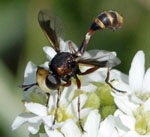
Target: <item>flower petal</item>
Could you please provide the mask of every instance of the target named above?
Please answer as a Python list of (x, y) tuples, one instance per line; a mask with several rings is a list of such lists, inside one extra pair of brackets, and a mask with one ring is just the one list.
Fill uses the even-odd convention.
[(46, 69), (47, 70), (49, 70), (49, 61), (45, 61), (47, 62), (44, 62), (44, 64), (41, 64), (40, 67), (42, 67)]
[(40, 128), (41, 122), (37, 123), (29, 123), (28, 129), (30, 133), (34, 134), (38, 133), (38, 132)]
[(46, 127), (47, 129), (49, 126), (49, 129), (52, 128), (52, 130), (59, 128), (61, 128), (63, 124), (63, 122), (59, 122), (59, 124), (56, 120), (55, 123), (56, 124), (53, 124), (54, 120), (54, 116), (52, 115), (48, 116), (41, 118), (43, 119), (43, 123)]
[(74, 93), (76, 89), (76, 85), (75, 84), (71, 84), (71, 86), (64, 88), (64, 89), (61, 95), (60, 101), (60, 105), (62, 105), (63, 107), (63, 105), (67, 106), (68, 104), (68, 102), (69, 104), (72, 99), (74, 95)]
[(137, 107), (137, 105), (136, 105), (130, 101), (129, 100), (127, 96), (118, 96), (116, 95), (114, 99), (115, 103), (118, 107), (120, 109), (125, 113), (128, 114), (132, 114), (133, 110), (135, 110)]
[(100, 123), (100, 115), (98, 114), (98, 110), (93, 110), (95, 111), (91, 111), (88, 116), (85, 124), (84, 128), (86, 132), (84, 133), (82, 137), (97, 137), (99, 125)]
[(149, 92), (150, 94), (150, 82), (149, 84), (150, 80), (150, 67), (145, 74), (144, 78), (143, 83), (142, 91), (145, 92)]
[(24, 83), (25, 84), (29, 84), (33, 83), (36, 79), (36, 70), (37, 68), (35, 64), (34, 64), (30, 61), (29, 61), (25, 69), (24, 78), (25, 76)]
[(43, 49), (46, 54), (48, 59), (51, 60), (56, 54), (55, 50), (51, 47), (45, 46), (47, 47), (43, 47)]
[[(66, 111), (67, 113), (72, 115), (72, 114), (76, 117), (78, 117), (78, 96), (70, 103), (72, 104), (69, 104)], [(87, 96), (85, 94), (81, 94), (80, 97), (80, 110), (82, 108), (85, 103), (87, 99)]]
[(145, 66), (144, 67), (145, 63), (144, 52), (142, 51), (138, 51), (134, 57), (132, 61), (131, 66), (129, 73), (129, 84), (132, 89), (132, 90), (137, 91), (141, 91), (143, 79), (144, 76)]
[[(129, 79), (128, 81), (128, 75), (125, 74), (117, 70), (113, 69), (110, 71), (110, 80), (119, 80), (119, 83), (121, 81), (126, 84), (128, 84)], [(106, 71), (106, 73), (107, 73), (107, 72)]]
[(51, 127), (52, 127), (54, 118), (54, 116), (50, 115), (52, 116), (49, 116), (43, 117), (43, 122), (46, 126)]
[(12, 130), (14, 130), (18, 128), (22, 125), (27, 122), (31, 119), (35, 118), (36, 116), (33, 114), (25, 113), (23, 113), (18, 116), (16, 118), (13, 123), (11, 127), (12, 127)]
[(99, 131), (98, 136), (99, 137), (111, 137), (115, 126), (115, 122), (114, 117), (110, 115), (111, 116), (108, 116), (105, 120), (101, 122)]
[[(92, 73), (86, 76), (83, 76), (82, 85), (87, 85), (87, 81), (89, 84), (91, 82), (95, 82), (93, 81), (98, 82), (104, 82), (105, 78), (106, 78), (107, 70), (106, 68), (101, 68)], [(84, 69), (86, 70), (83, 71), (87, 70), (87, 68), (85, 69), (85, 66)]]
[(76, 45), (73, 41), (69, 40), (65, 42), (61, 39), (60, 40), (60, 49), (64, 52), (71, 52), (69, 48), (69, 43), (70, 41), (72, 45), (75, 50), (77, 51), (78, 49)]
[(80, 90), (86, 92), (91, 92), (96, 91), (97, 87), (94, 85), (90, 83), (87, 84), (89, 85), (84, 85), (86, 86), (82, 85)]
[(31, 112), (39, 116), (46, 116), (47, 114), (47, 108), (43, 105), (36, 103), (25, 103), (25, 107)]
[(48, 111), (50, 112), (56, 105), (58, 93), (57, 91), (53, 91), (49, 99), (48, 104)]
[[(120, 118), (120, 116), (124, 115), (124, 113), (122, 111), (118, 109), (118, 110), (116, 110), (114, 116), (115, 116), (115, 126), (117, 131), (117, 134), (119, 134), (119, 137), (121, 136), (122, 137), (122, 135), (124, 135), (126, 132), (128, 132), (129, 128), (127, 127), (122, 122)], [(115, 130), (114, 132), (116, 132)], [(115, 133), (114, 134), (115, 134)]]
[(123, 115), (119, 115), (119, 117), (124, 126), (125, 126), (131, 130), (134, 130), (135, 128), (135, 118), (134, 117), (130, 115), (126, 115), (122, 114)]
[(144, 103), (144, 107), (145, 111), (150, 111), (150, 98)]
[[(24, 76), (24, 81), (23, 85), (25, 85), (32, 84), (36, 82), (36, 72), (37, 68), (35, 64), (34, 64), (30, 61), (29, 61), (25, 69)], [(30, 94), (33, 90), (35, 87), (35, 86), (32, 87), (27, 90), (27, 92), (23, 92), (24, 100), (26, 100), (30, 101), (31, 100), (30, 95)]]
[(49, 137), (64, 137), (57, 129), (53, 130), (46, 126), (45, 125), (45, 130), (48, 136)]
[(123, 137), (149, 137), (149, 135), (147, 136), (148, 135), (143, 135), (143, 136), (138, 134), (136, 131), (131, 131), (127, 132), (124, 136), (123, 134)]
[(80, 116), (81, 119), (88, 115), (92, 109), (90, 108), (83, 108), (85, 109), (81, 109)]
[(120, 137), (119, 132), (118, 134), (118, 129), (114, 129), (114, 130), (111, 137)]
[(81, 137), (81, 133), (79, 129), (75, 123), (74, 124), (73, 120), (70, 119), (66, 121), (61, 129), (61, 130), (65, 136), (66, 137)]
[(61, 51), (66, 52), (70, 52), (69, 49), (67, 40), (66, 43), (61, 37), (60, 39), (60, 47)]

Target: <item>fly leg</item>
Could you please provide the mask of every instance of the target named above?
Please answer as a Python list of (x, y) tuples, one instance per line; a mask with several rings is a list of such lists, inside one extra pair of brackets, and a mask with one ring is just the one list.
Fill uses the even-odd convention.
[(76, 53), (76, 51), (73, 46), (72, 41), (70, 41), (68, 42), (69, 50), (70, 50), (72, 54)]
[(100, 68), (98, 67), (93, 67), (89, 69), (88, 69), (84, 72), (82, 72), (78, 75), (86, 75), (95, 71)]
[(107, 75), (105, 81), (111, 88), (118, 92), (122, 93), (126, 93), (126, 91), (123, 91), (118, 89), (114, 87), (113, 86), (109, 81), (110, 77), (110, 69), (108, 67), (107, 71)]
[(46, 107), (48, 107), (48, 103), (50, 99), (50, 93), (46, 92), (48, 93), (46, 93), (47, 97)]
[[(61, 93), (61, 89), (59, 87), (58, 92), (57, 96), (58, 94), (57, 98), (56, 105), (56, 110), (54, 116), (54, 120), (52, 124), (53, 125), (55, 125), (55, 123), (57, 119), (57, 114), (59, 106), (60, 99)], [(60, 85), (63, 87), (67, 87), (71, 85), (71, 81), (68, 81), (67, 83)]]
[(78, 91), (78, 115), (79, 125), (83, 133), (86, 132), (83, 127), (82, 124), (80, 114), (80, 90), (79, 90), (81, 86), (81, 83), (77, 76), (76, 75), (76, 80)]
[(30, 88), (34, 86), (37, 86), (39, 84), (37, 83), (32, 83), (34, 84), (22, 85), (17, 86), (24, 89), (24, 91), (26, 91)]
[(57, 118), (57, 114), (59, 106), (60, 97), (61, 95), (61, 91), (59, 87), (58, 92), (58, 93), (56, 105), (56, 110), (54, 115), (54, 119), (52, 125), (56, 125), (55, 124)]

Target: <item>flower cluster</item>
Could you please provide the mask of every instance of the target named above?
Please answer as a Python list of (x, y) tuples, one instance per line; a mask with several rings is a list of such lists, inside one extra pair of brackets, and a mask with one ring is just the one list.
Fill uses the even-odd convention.
[[(24, 92), (24, 101), (25, 111), (16, 117), (12, 125), (13, 131), (24, 124), (28, 124), (28, 129), (31, 134), (39, 134), (37, 135), (45, 134), (49, 137), (146, 137), (150, 136), (150, 87), (149, 83), (150, 79), (150, 70), (149, 68), (145, 74), (144, 66), (145, 60), (143, 51), (139, 51), (133, 59), (129, 73), (129, 76), (122, 73), (117, 70), (111, 70), (110, 74), (111, 74), (110, 78), (112, 85), (118, 89), (123, 91), (127, 91), (126, 94), (114, 92), (104, 81), (107, 73), (107, 69), (100, 69), (91, 74), (80, 77), (81, 83), (82, 85), (80, 91), (77, 91), (76, 85), (73, 81), (70, 87), (64, 88), (61, 94), (60, 100), (59, 107), (57, 111), (57, 120), (53, 126), (54, 115), (56, 110), (57, 91), (53, 91), (51, 95), (46, 106), (47, 98), (46, 94), (37, 87), (33, 87)], [(24, 85), (35, 83), (36, 79), (36, 73), (37, 67), (31, 62), (29, 62), (25, 70), (24, 79)], [(81, 118), (83, 125), (83, 127), (86, 132), (82, 133), (78, 121), (78, 96), (77, 92), (80, 92), (80, 102)], [(44, 51), (46, 54), (48, 59), (51, 60), (56, 54), (53, 48), (49, 47), (43, 47)], [(61, 40), (60, 43), (61, 49), (66, 52), (69, 52), (68, 43)], [(48, 62), (41, 65), (43, 67), (48, 68)], [(75, 44), (72, 45), (76, 48)], [(84, 67), (80, 69), (84, 69)]]
[(119, 84), (125, 89), (123, 90), (127, 90), (128, 92), (127, 96), (120, 96), (114, 95), (115, 104), (116, 104), (119, 109), (115, 112), (115, 116), (119, 117), (120, 120), (122, 124), (126, 130), (123, 130), (120, 128), (121, 126), (117, 128), (118, 130), (119, 135), (124, 137), (149, 137), (150, 135), (150, 87), (149, 83), (150, 79), (150, 68), (145, 72), (145, 68), (144, 63), (145, 65), (145, 59), (143, 51), (138, 51), (134, 57), (132, 63), (131, 62), (131, 67), (129, 71), (128, 83), (123, 82)]

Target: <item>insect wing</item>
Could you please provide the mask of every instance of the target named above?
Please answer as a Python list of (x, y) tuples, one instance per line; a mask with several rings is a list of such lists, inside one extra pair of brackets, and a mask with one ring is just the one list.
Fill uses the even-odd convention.
[(111, 52), (99, 50), (92, 50), (82, 56), (78, 61), (78, 63), (82, 65), (92, 66), (101, 67), (99, 68), (108, 67), (113, 67), (121, 63), (120, 59), (116, 57), (116, 53), (115, 52)]
[(40, 25), (42, 29), (46, 35), (53, 48), (54, 48), (56, 52), (60, 52), (59, 41), (59, 33), (62, 29), (61, 26), (63, 25), (60, 25), (60, 20), (59, 20), (55, 17), (51, 16), (49, 11), (45, 10), (41, 10), (38, 15), (38, 20)]

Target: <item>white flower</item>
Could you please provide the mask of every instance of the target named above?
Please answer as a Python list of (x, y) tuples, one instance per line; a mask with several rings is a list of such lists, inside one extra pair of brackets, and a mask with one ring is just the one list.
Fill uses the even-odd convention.
[(133, 94), (134, 94), (142, 100), (140, 101), (148, 100), (146, 99), (150, 98), (150, 83), (149, 85), (150, 77), (150, 68), (148, 69), (146, 73), (145, 72), (145, 59), (143, 51), (138, 51), (133, 59), (129, 73), (129, 85), (131, 89)]
[[(57, 112), (57, 119), (54, 126), (53, 124), (54, 116), (56, 109), (57, 95), (57, 90), (51, 92), (50, 99), (49, 99), (47, 107), (45, 106), (47, 99), (46, 94), (36, 85), (30, 88), (23, 92), (25, 101), (29, 101), (30, 103), (25, 102), (26, 111), (18, 116), (15, 120), (12, 125), (12, 129), (14, 130), (26, 123), (28, 125), (28, 129), (31, 134), (35, 134), (39, 133), (44, 132), (50, 137), (91, 137), (112, 137), (118, 134), (115, 129), (116, 125), (116, 118), (112, 116), (108, 116), (104, 121), (102, 120), (98, 110), (91, 110), (91, 108), (96, 109), (100, 108), (100, 99), (95, 91), (99, 88), (92, 82), (103, 82), (106, 76), (107, 70), (106, 68), (97, 70), (96, 72), (83, 76), (78, 76), (81, 81), (81, 91), (90, 93), (82, 94), (80, 96), (80, 117), (82, 120), (86, 120), (83, 127), (86, 132), (82, 134), (80, 129), (77, 125), (78, 119), (78, 96), (74, 98), (76, 96), (75, 91), (77, 90), (77, 86), (73, 81), (70, 87), (64, 88), (61, 94), (58, 111)], [(36, 83), (36, 76), (37, 66), (30, 62), (26, 66), (24, 77), (24, 81), (23, 85), (28, 85)], [(45, 67), (43, 68), (49, 69), (48, 63), (56, 54), (55, 50), (50, 47), (44, 47), (43, 49), (47, 56), (47, 58), (50, 60), (39, 66)], [(95, 50), (91, 50), (93, 51), (85, 52), (84, 58), (87, 54), (88, 57), (96, 57), (102, 54), (103, 51)], [(68, 41), (66, 42), (60, 39), (60, 49), (64, 52), (70, 52), (68, 47)], [(103, 87), (104, 92), (103, 97), (106, 95), (109, 96), (109, 106), (111, 102), (113, 103), (113, 99), (105, 92), (105, 87)], [(112, 52), (112, 56), (110, 58), (114, 59), (118, 62), (116, 57), (116, 53)], [(81, 67), (81, 71), (85, 72), (84, 71), (88, 69), (88, 67)], [(76, 44), (72, 43), (75, 50), (77, 50)], [(107, 55), (103, 59), (109, 60)], [(112, 107), (110, 105), (105, 111)], [(41, 131), (43, 126), (45, 131)], [(106, 133), (106, 130), (110, 131)], [(111, 60), (109, 63), (112, 64)], [(92, 104), (94, 106), (89, 106)], [(88, 108), (83, 108), (86, 106)], [(87, 116), (87, 119), (84, 117)], [(94, 101), (92, 100), (94, 97)], [(105, 100), (106, 103), (106, 99)]]
[[(48, 135), (51, 136), (59, 135), (63, 136), (58, 132), (57, 128), (59, 128), (64, 124), (67, 119), (71, 119), (76, 123), (78, 120), (78, 97), (74, 98), (73, 100), (74, 94), (77, 88), (75, 84), (73, 82), (70, 87), (64, 88), (63, 92), (61, 94), (59, 106), (58, 111), (56, 124), (53, 127), (52, 124), (54, 117), (55, 109), (56, 111), (57, 92), (53, 91), (51, 94), (48, 104), (48, 108), (47, 106), (41, 104), (46, 104), (46, 95), (38, 86), (34, 86), (23, 92), (24, 94), (24, 100), (27, 101), (33, 101), (30, 103), (25, 102), (25, 106), (28, 112), (25, 112), (19, 115), (15, 120), (12, 125), (12, 129), (14, 130), (22, 125), (26, 123), (28, 123), (28, 130), (33, 134), (35, 134), (39, 132), (41, 126), (44, 125), (45, 130)], [(24, 77), (24, 81), (23, 85), (29, 85), (35, 83), (36, 83), (36, 76), (37, 66), (32, 63), (33, 62), (28, 62), (27, 66), (26, 67)], [(87, 99), (86, 95), (82, 94), (81, 96), (80, 94), (80, 117), (81, 119), (87, 115), (90, 111), (92, 109), (88, 108), (82, 109)], [(44, 50), (47, 54), (48, 59), (50, 59), (50, 60), (54, 57), (56, 53), (53, 48), (49, 47), (44, 47)], [(65, 52), (69, 52), (68, 51), (67, 43), (61, 41), (61, 47)], [(48, 62), (46, 62), (41, 67), (48, 68)], [(52, 126), (55, 130), (49, 130)], [(43, 99), (43, 95), (41, 94), (44, 94), (45, 98), (45, 100)], [(36, 102), (37, 103), (32, 103), (32, 102)], [(89, 89), (91, 89), (89, 85)]]
[[(115, 130), (117, 117), (111, 116), (113, 115), (108, 116), (105, 120), (101, 120), (101, 116), (99, 114), (97, 110), (94, 110), (90, 112), (85, 123), (84, 128), (86, 132), (82, 133), (81, 132), (77, 126), (72, 120), (68, 120), (62, 127), (61, 129), (62, 133), (66, 136), (64, 137), (117, 137), (118, 133)], [(69, 129), (68, 131), (68, 127), (72, 127)]]
[(145, 74), (144, 70), (145, 71), (144, 65), (145, 63), (144, 54), (142, 51), (138, 51), (134, 58), (133, 59), (129, 73), (129, 82), (124, 83), (122, 82), (121, 81), (120, 88), (123, 84), (123, 89), (127, 91), (129, 93), (126, 95), (122, 96), (113, 94), (114, 98), (116, 104), (120, 110), (116, 111), (115, 115), (120, 117), (120, 122), (128, 129), (126, 130), (121, 130), (118, 126), (118, 129), (120, 136), (127, 137), (134, 137), (132, 136), (139, 137), (145, 137), (150, 136), (150, 106), (150, 88), (149, 84), (150, 78), (150, 70), (149, 68)]
[(127, 91), (127, 94), (129, 94), (132, 101), (136, 103), (141, 104), (149, 98), (150, 98), (150, 83), (149, 85), (150, 77), (150, 68), (145, 72), (145, 60), (143, 51), (138, 51), (134, 57), (131, 64), (131, 67), (129, 71), (129, 75), (127, 78), (127, 76), (122, 74), (120, 75), (120, 72), (117, 72), (117, 73), (112, 71), (111, 75), (114, 75), (114, 72), (115, 74), (114, 78), (115, 76), (116, 78), (118, 74), (119, 75), (121, 76), (119, 80), (119, 83), (114, 83), (114, 84), (117, 88), (121, 88), (123, 90)]
[[(56, 106), (57, 94), (56, 94), (52, 96), (51, 97), (49, 101), (48, 108), (45, 106), (38, 103), (25, 103), (25, 106), (28, 112), (25, 112), (19, 115), (15, 120), (12, 125), (12, 129), (14, 130), (22, 125), (26, 123), (28, 123), (28, 129), (32, 134), (36, 134), (40, 129), (40, 127), (43, 123), (46, 132), (50, 137), (55, 135), (52, 134), (61, 134), (57, 129), (57, 128), (61, 128), (62, 125), (66, 123), (64, 122), (68, 119), (72, 119), (75, 123), (78, 119), (78, 107), (77, 103), (78, 97), (77, 97), (72, 101), (75, 89), (75, 87), (74, 85), (68, 88), (65, 88), (60, 99), (60, 105), (59, 107), (57, 117), (58, 115), (55, 125), (52, 124), (54, 119), (54, 110), (56, 110)], [(81, 118), (85, 117), (90, 111), (92, 109), (87, 108), (83, 109), (82, 108), (86, 102), (87, 96), (83, 94), (80, 95), (81, 102), (80, 100)], [(54, 127), (54, 131), (50, 129)]]
[(52, 126), (52, 121), (53, 117), (52, 116), (48, 116), (47, 113), (47, 108), (44, 106), (40, 104), (36, 103), (25, 103), (25, 106), (28, 111), (33, 112), (31, 113), (25, 112), (16, 117), (16, 118), (12, 125), (12, 129), (14, 130), (18, 128), (23, 125), (23, 124), (28, 123), (28, 129), (30, 133), (35, 134), (39, 131), (40, 127), (40, 126), (42, 123), (47, 124), (49, 121), (49, 125), (50, 123)]
[(149, 84), (147, 84), (149, 69), (145, 75), (144, 76), (145, 70), (145, 66), (144, 68), (145, 63), (145, 59), (143, 51), (138, 51), (134, 57), (132, 63), (131, 62), (131, 67), (129, 73), (129, 82), (130, 86), (134, 92), (137, 91), (145, 92), (149, 90), (150, 93), (150, 88)]
[[(121, 127), (117, 127), (119, 132), (120, 136), (127, 137), (146, 137), (150, 136), (150, 104), (150, 99), (149, 99), (142, 105), (141, 106), (137, 105), (137, 106), (131, 102), (130, 102), (126, 100), (121, 101), (120, 99), (120, 105), (118, 100), (115, 102), (117, 102), (117, 106), (121, 109), (117, 111), (116, 110), (115, 116), (118, 116), (120, 119), (120, 123), (121, 123), (127, 128), (124, 131), (119, 128)], [(128, 108), (130, 104), (136, 106), (136, 108)], [(131, 113), (130, 114), (128, 110), (131, 110), (129, 111), (133, 113)]]

